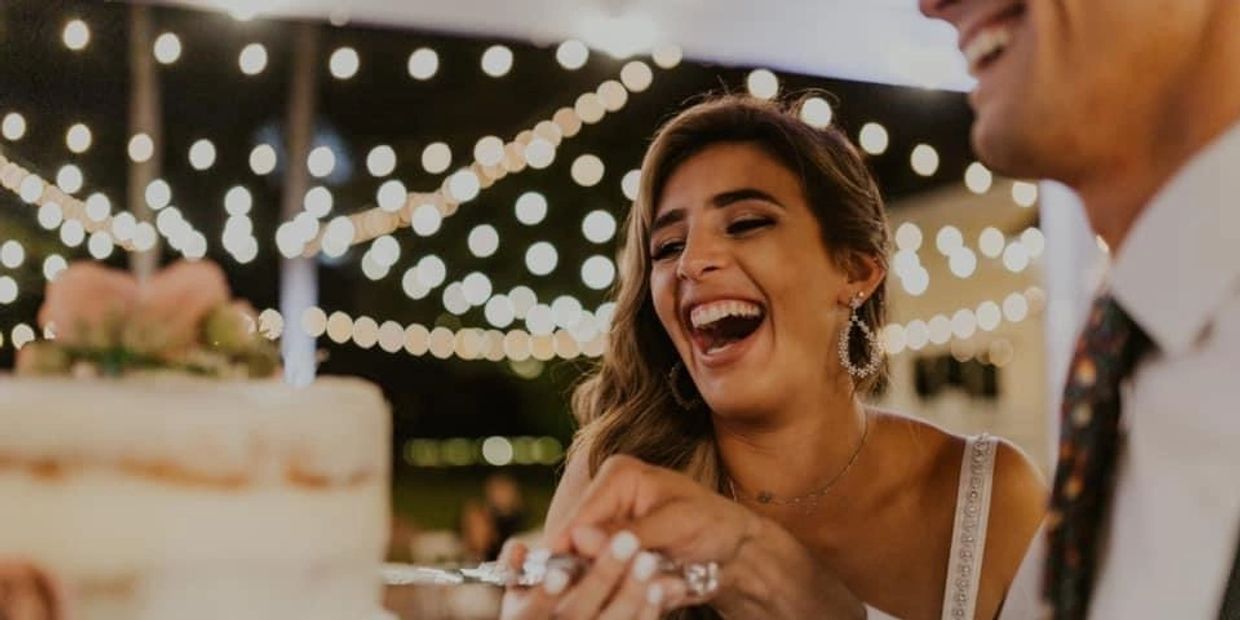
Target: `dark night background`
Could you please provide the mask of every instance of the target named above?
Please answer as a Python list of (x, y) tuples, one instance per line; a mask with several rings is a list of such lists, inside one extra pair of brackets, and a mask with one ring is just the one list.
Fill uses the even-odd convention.
[[(581, 237), (581, 217), (595, 209), (609, 209), (621, 222), (629, 206), (619, 180), (638, 164), (650, 136), (661, 121), (704, 91), (743, 90), (749, 68), (700, 64), (689, 58), (672, 70), (655, 69), (651, 89), (630, 95), (626, 107), (560, 144), (552, 167), (508, 175), (446, 220), (439, 233), (427, 239), (397, 230), (403, 253), (388, 277), (372, 283), (360, 271), (361, 244), (340, 259), (319, 261), (320, 307), (383, 320), (453, 327), (486, 325), (479, 307), (458, 318), (443, 310), (440, 288), (416, 302), (402, 292), (400, 275), (416, 259), (432, 252), (448, 263), (448, 282), (477, 270), (488, 275), (499, 292), (524, 283), (544, 302), (568, 293), (593, 310), (606, 296), (583, 285), (576, 269), (588, 255), (614, 252), (614, 243), (599, 247)], [(412, 191), (430, 191), (443, 181), (420, 166), (422, 148), (433, 141), (445, 141), (453, 150), (453, 170), (472, 159), (473, 143), (486, 134), (508, 139), (616, 75), (625, 62), (594, 51), (582, 69), (568, 72), (555, 60), (555, 47), (350, 24), (339, 28), (324, 23), (321, 32), (316, 131), (337, 149), (337, 169), (325, 183), (334, 195), (333, 216), (370, 207), (380, 181), (365, 171), (366, 152), (378, 144), (392, 145), (399, 159), (395, 174)], [(208, 257), (225, 267), (235, 294), (260, 308), (277, 307), (279, 255), (275, 248), (283, 165), (267, 177), (256, 176), (248, 166), (249, 151), (262, 140), (280, 144), (291, 62), (293, 23), (267, 20), (239, 22), (225, 15), (159, 7), (152, 9), (156, 32), (177, 32), (184, 50), (176, 64), (158, 66), (163, 112), (163, 176), (173, 188), (174, 203), (208, 240)], [(78, 164), (87, 179), (79, 197), (101, 190), (111, 198), (115, 213), (125, 205), (128, 158), (128, 5), (116, 3), (10, 0), (0, 5), (0, 115), (17, 110), (27, 119), (27, 134), (16, 143), (0, 140), (1, 152), (51, 180), (65, 163)], [(447, 360), (336, 344), (323, 337), (318, 344), (327, 354), (320, 373), (359, 375), (381, 385), (394, 410), (394, 453), (397, 507), (422, 522), (444, 527), (463, 498), (475, 493), (491, 467), (414, 468), (399, 457), (410, 438), (554, 436), (567, 446), (573, 431), (566, 398), (589, 360), (553, 361), (535, 379), (520, 378), (506, 362)], [(811, 88), (830, 93), (837, 122), (853, 139), (864, 122), (877, 121), (889, 129), (890, 147), (870, 161), (889, 200), (958, 182), (971, 159), (967, 141), (970, 113), (961, 94), (780, 74), (781, 93)], [(54, 251), (68, 258), (88, 256), (83, 246), (69, 250), (36, 223), (36, 208), (7, 192), (0, 193), (0, 241), (16, 239), (26, 248), (27, 260), (16, 270), (2, 270), (16, 279), (21, 292), (15, 303), (0, 307), (0, 331), (7, 335), (18, 322), (32, 323), (41, 300), (43, 258)], [(239, 184), (254, 193), (253, 221), (260, 252), (252, 263), (240, 265), (218, 243), (225, 220), (223, 193)], [(555, 482), (556, 466), (524, 465), (508, 468), (526, 486), (537, 514)], [(551, 241), (559, 251), (559, 266), (549, 277), (532, 277), (524, 267), (524, 248), (538, 240)], [(515, 198), (530, 189), (544, 193), (549, 203), (548, 217), (538, 226), (523, 226), (512, 214)], [(575, 184), (568, 173), (571, 161), (588, 151), (606, 163), (604, 181), (590, 189)], [(490, 223), (499, 231), (500, 250), (486, 260), (473, 257), (466, 248), (466, 234), (479, 223)], [(478, 67), (481, 53), (496, 42), (509, 46), (516, 56), (511, 72), (500, 78), (487, 77)], [(440, 70), (428, 81), (413, 80), (405, 69), (410, 52), (425, 45), (439, 52)], [(327, 55), (347, 44), (361, 56), (361, 70), (350, 80), (337, 80), (328, 73)], [(909, 167), (908, 154), (916, 143), (932, 144), (943, 162), (932, 178), (918, 177)], [(252, 41), (267, 46), (269, 65), (257, 76), (244, 76), (237, 67), (238, 51)], [(65, 23), (78, 16), (90, 23), (91, 43), (81, 52), (68, 51), (60, 38)], [(200, 173), (187, 164), (187, 148), (200, 137), (212, 140), (218, 150), (214, 167)], [(64, 131), (75, 122), (87, 123), (94, 134), (93, 146), (81, 156), (67, 151)], [(12, 368), (14, 350), (7, 337), (0, 351), (0, 369)], [(119, 250), (106, 261), (117, 268), (126, 264)]]

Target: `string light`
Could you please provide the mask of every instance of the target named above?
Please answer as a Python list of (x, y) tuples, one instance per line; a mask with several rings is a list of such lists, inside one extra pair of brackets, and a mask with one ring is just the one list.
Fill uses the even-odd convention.
[(154, 155), (154, 144), (150, 136), (144, 133), (140, 133), (133, 136), (128, 143), (128, 154), (131, 160), (137, 163), (142, 163), (147, 161)]
[(499, 138), (495, 136), (487, 136), (480, 139), (476, 144), (474, 150), (474, 154), (475, 160), (484, 166), (496, 166), (502, 162), (504, 155), (504, 142)]
[(533, 226), (539, 224), (545, 219), (548, 209), (547, 201), (544, 195), (535, 191), (528, 191), (519, 196), (515, 204), (515, 212), (516, 218), (519, 222), (528, 226)]
[(36, 339), (35, 331), (28, 325), (23, 322), (14, 327), (11, 333), (11, 341), (15, 349), (19, 350)]
[(558, 261), (558, 253), (553, 245), (545, 241), (541, 241), (533, 244), (528, 248), (525, 257), (525, 263), (531, 274), (538, 276), (545, 276), (554, 271)]
[(910, 222), (905, 222), (898, 227), (895, 236), (896, 244), (898, 249), (912, 252), (916, 252), (922, 244), (923, 238), (921, 230), (917, 225)]
[(952, 251), (949, 257), (949, 270), (957, 277), (963, 279), (967, 278), (973, 275), (977, 266), (977, 258), (973, 251), (965, 247), (961, 246)]
[(323, 178), (329, 176), (335, 168), (336, 162), (336, 157), (332, 149), (326, 146), (319, 146), (312, 149), (307, 157), (307, 168), (311, 175), (317, 178)]
[(271, 145), (263, 143), (257, 146), (251, 151), (249, 158), (249, 164), (255, 175), (264, 176), (271, 173), (275, 169), (277, 162), (277, 157), (275, 149)]
[(83, 184), (83, 176), (81, 171), (76, 165), (70, 164), (66, 164), (57, 171), (56, 184), (62, 191), (69, 194), (73, 194), (80, 190)]
[(42, 267), (42, 272), (45, 278), (49, 282), (54, 281), (59, 274), (68, 268), (67, 261), (61, 256), (57, 254), (52, 254), (45, 258)]
[(882, 155), (887, 150), (889, 143), (889, 138), (886, 129), (880, 124), (872, 122), (867, 122), (861, 129), (859, 135), (859, 142), (863, 150), (870, 154), (875, 156)]
[(434, 76), (438, 70), (439, 64), (438, 54), (433, 50), (429, 48), (420, 48), (411, 53), (407, 65), (407, 70), (411, 77), (417, 80), (422, 81), (428, 80)]
[(933, 176), (937, 170), (940, 162), (938, 152), (932, 147), (925, 144), (918, 144), (913, 150), (910, 157), (910, 162), (913, 169), (918, 175), (925, 177)]
[(628, 92), (621, 82), (613, 80), (607, 80), (598, 87), (596, 93), (605, 110), (613, 113), (618, 111), (624, 107), (628, 100)]
[(929, 272), (923, 267), (918, 266), (917, 268), (905, 274), (901, 279), (902, 286), (909, 295), (916, 297), (925, 293), (928, 289), (930, 278)]
[(981, 233), (979, 237), (978, 246), (982, 254), (990, 258), (997, 258), (1002, 254), (1006, 244), (1006, 240), (1002, 232), (993, 227), (987, 227)]
[(452, 158), (452, 154), (448, 145), (442, 142), (436, 142), (425, 147), (422, 153), (421, 160), (422, 165), (426, 172), (433, 174), (439, 174), (447, 170), (451, 164)]
[(38, 177), (34, 175), (25, 177), (19, 186), (18, 191), (19, 197), (25, 202), (29, 204), (33, 204), (37, 202), (43, 194), (45, 189), (45, 183)]
[(244, 74), (248, 76), (256, 75), (262, 72), (266, 67), (268, 60), (266, 48), (261, 43), (252, 43), (245, 46), (242, 50), (238, 58), (239, 67)]
[(833, 112), (829, 103), (824, 99), (820, 97), (810, 97), (803, 102), (800, 111), (800, 117), (802, 121), (811, 126), (822, 130), (831, 124), (833, 117)]
[(470, 305), (465, 296), (461, 283), (457, 282), (453, 282), (444, 289), (442, 296), (442, 303), (445, 309), (455, 315), (462, 315), (470, 309)]
[(993, 181), (993, 176), (989, 169), (979, 162), (973, 162), (966, 168), (965, 177), (965, 183), (967, 188), (972, 192), (976, 194), (984, 194), (991, 188)]
[(179, 37), (175, 34), (170, 32), (166, 32), (158, 36), (153, 45), (154, 56), (159, 63), (166, 65), (170, 65), (176, 62), (180, 58), (182, 51), (182, 46)]
[(665, 69), (671, 69), (677, 66), (683, 60), (683, 53), (680, 47), (670, 44), (657, 46), (653, 51), (652, 58), (658, 67)]
[(214, 145), (209, 139), (199, 139), (192, 144), (188, 154), (188, 158), (191, 165), (195, 170), (202, 171), (206, 170), (212, 167), (216, 160), (217, 153)]
[(498, 249), (499, 243), (499, 238), (497, 230), (492, 226), (488, 224), (483, 224), (472, 229), (468, 236), (467, 243), (470, 251), (475, 257), (482, 258), (486, 258), (495, 254)]
[(640, 170), (634, 169), (626, 173), (622, 179), (621, 185), (624, 196), (631, 201), (636, 201), (640, 190)]
[(650, 67), (646, 63), (639, 60), (634, 60), (629, 62), (622, 68), (620, 76), (621, 82), (625, 88), (634, 93), (638, 93), (643, 92), (651, 86), (653, 79), (653, 73)]
[(588, 60), (589, 55), (589, 51), (585, 44), (578, 40), (568, 40), (558, 46), (556, 52), (556, 58), (558, 63), (567, 70), (574, 71), (583, 67)]
[(386, 268), (391, 267), (399, 260), (401, 249), (399, 242), (390, 235), (385, 235), (374, 240), (368, 253), (372, 255), (377, 264), (381, 265)]
[(25, 134), (27, 129), (27, 125), (23, 116), (16, 112), (10, 112), (4, 116), (3, 120), (0, 124), (0, 134), (6, 139), (10, 141), (19, 141)]
[[(86, 203), (64, 192), (61, 188), (47, 182), (41, 177), (0, 155), (0, 186), (17, 194), (30, 204), (39, 204), (38, 220), (41, 226), (50, 229), (60, 226), (61, 240), (71, 247), (75, 247), (83, 241), (87, 232), (108, 229), (112, 223), (107, 211), (111, 205), (100, 215), (97, 206), (88, 210)], [(129, 251), (135, 248), (127, 242), (121, 245)]]
[(746, 80), (747, 89), (752, 96), (762, 99), (768, 100), (772, 99), (778, 95), (779, 87), (779, 82), (775, 74), (766, 69), (758, 69), (749, 73)]
[[(527, 166), (534, 168), (549, 166), (554, 158), (556, 148), (563, 139), (577, 135), (583, 123), (598, 122), (608, 111), (598, 93), (588, 92), (579, 97), (572, 108), (564, 107), (556, 110), (551, 119), (538, 122), (532, 129), (522, 130), (513, 141), (505, 144), (503, 159), (499, 166), (487, 166), (477, 160), (461, 171), (471, 173), (457, 178), (456, 190), (466, 189), (471, 191), (454, 192), (453, 179), (448, 179), (438, 190), (428, 193), (410, 193), (404, 207), (395, 213), (387, 212), (377, 207), (349, 215), (355, 225), (356, 236), (349, 243), (356, 244), (392, 232), (404, 224), (413, 227), (415, 233), (429, 235), (439, 230), (440, 219), (454, 215), (459, 206), (458, 196), (473, 197), (472, 186), (476, 180), (479, 192), (507, 175), (520, 171)], [(450, 164), (450, 152), (446, 144), (436, 143), (423, 152), (423, 166), (434, 175), (443, 172)], [(322, 239), (316, 236), (303, 244), (301, 252), (307, 256), (321, 250)], [(612, 85), (598, 89), (605, 93), (623, 87), (622, 83), (611, 81)], [(438, 212), (434, 217), (426, 210), (428, 206)]]
[(337, 79), (344, 80), (352, 78), (357, 72), (360, 66), (360, 59), (356, 50), (350, 47), (343, 47), (334, 51), (331, 55), (329, 61), (329, 72)]
[(1016, 181), (1012, 183), (1011, 194), (1013, 199), (1019, 206), (1027, 208), (1032, 206), (1037, 202), (1038, 196), (1038, 189), (1036, 185), (1032, 183), (1021, 181)]
[(463, 294), (466, 301), (473, 306), (477, 306), (485, 304), (490, 297), (493, 291), (493, 287), (489, 278), (480, 272), (472, 272), (463, 279), (461, 285)]
[(82, 123), (76, 123), (70, 127), (66, 133), (66, 144), (69, 150), (75, 154), (79, 154), (83, 153), (89, 149), (92, 143), (92, 133), (88, 126)]
[(584, 187), (592, 187), (598, 184), (602, 180), (605, 170), (604, 165), (600, 158), (592, 154), (584, 154), (575, 159), (571, 168), (571, 176), (576, 183)]
[(1045, 294), (1040, 287), (1033, 286), (1022, 292), (1011, 293), (1003, 299), (1002, 305), (990, 300), (983, 301), (974, 308), (960, 308), (950, 315), (942, 314), (933, 316), (929, 321), (913, 320), (906, 324), (892, 323), (885, 326), (880, 332), (887, 354), (896, 355), (906, 350), (918, 351), (930, 344), (942, 345), (949, 341), (960, 342), (968, 341), (980, 331), (986, 333), (996, 332), (1005, 320), (1012, 324), (1020, 323), (1042, 309), (1045, 303)]
[(63, 223), (60, 228), (60, 238), (65, 245), (71, 247), (78, 247), (85, 239), (86, 234), (84, 228), (81, 223), (75, 220), (70, 220)]
[(484, 315), (487, 321), (493, 326), (500, 329), (504, 329), (513, 323), (515, 319), (515, 309), (513, 303), (507, 296), (501, 295), (497, 295), (487, 301), (484, 310)]
[(946, 225), (941, 228), (936, 236), (936, 247), (940, 253), (946, 256), (950, 256), (953, 251), (963, 246), (963, 236), (959, 229), (951, 225)]
[(8, 275), (0, 276), (0, 305), (7, 305), (12, 303), (18, 298), (18, 287), (16, 281)]
[(390, 175), (395, 169), (397, 162), (395, 151), (391, 146), (385, 144), (376, 146), (370, 150), (367, 156), (366, 163), (368, 172), (374, 177), (384, 177)]
[(585, 124), (594, 124), (600, 121), (605, 115), (607, 111), (601, 100), (596, 93), (590, 92), (582, 95), (577, 99), (574, 105), (574, 110)]
[[(166, 207), (170, 204), (172, 196), (171, 188), (167, 182), (162, 179), (155, 179), (148, 184), (144, 193), (145, 201), (150, 208), (157, 211)], [(91, 196), (92, 199), (101, 194), (95, 194)]]
[(616, 273), (615, 264), (608, 257), (596, 255), (585, 260), (581, 269), (581, 279), (586, 286), (594, 290), (604, 290), (613, 283)]
[(25, 251), (23, 246), (15, 240), (9, 240), (0, 245), (0, 265), (10, 269), (15, 269), (21, 266), (25, 259)]
[(1019, 240), (1008, 244), (1003, 253), (1003, 265), (1010, 271), (1017, 274), (1027, 268), (1030, 263), (1030, 258), (1028, 250)]
[(442, 216), (438, 208), (433, 204), (423, 204), (415, 209), (411, 221), (411, 227), (415, 233), (421, 236), (426, 237), (433, 235), (440, 229), (442, 222)]
[(1020, 240), (1027, 250), (1030, 258), (1035, 259), (1041, 256), (1045, 249), (1045, 236), (1037, 227), (1030, 227), (1021, 233)]
[(248, 189), (238, 185), (230, 188), (226, 193), (224, 199), (225, 210), (229, 215), (236, 216), (243, 216), (249, 213), (252, 207), (253, 201), (252, 196)]
[(445, 185), (447, 190), (445, 194), (447, 198), (458, 204), (469, 202), (478, 196), (481, 190), (481, 183), (476, 173), (469, 169), (463, 169), (456, 172), (448, 178)]
[(112, 208), (111, 200), (105, 195), (100, 192), (95, 192), (88, 197), (85, 203), (85, 214), (92, 222), (102, 222), (109, 218)]
[(75, 19), (68, 22), (64, 28), (62, 38), (64, 43), (67, 48), (73, 51), (79, 51), (85, 48), (89, 43), (91, 36), (89, 28), (85, 22), (79, 19)]
[(419, 281), (432, 290), (443, 284), (446, 278), (446, 265), (440, 258), (434, 255), (428, 255), (420, 259), (416, 266), (417, 274)]
[(93, 257), (99, 260), (103, 260), (110, 256), (114, 248), (114, 244), (112, 236), (108, 233), (104, 231), (96, 231), (90, 235), (87, 245), (90, 253)]
[[(399, 180), (391, 179), (381, 184), (376, 194), (376, 201), (380, 209), (390, 212), (396, 212), (404, 206), (407, 195), (406, 189), (403, 183)], [(322, 210), (316, 208), (316, 212)], [(309, 200), (309, 194), (306, 199)]]
[(513, 55), (512, 50), (502, 45), (495, 45), (488, 48), (484, 53), (481, 60), (482, 71), (489, 76), (497, 78), (505, 75), (511, 70), (513, 63)]
[(550, 166), (554, 161), (556, 151), (555, 146), (543, 138), (539, 137), (533, 139), (525, 146), (524, 155), (525, 162), (532, 168), (537, 169), (544, 169)]
[(616, 219), (610, 212), (603, 210), (595, 210), (586, 215), (582, 222), (582, 234), (589, 241), (596, 244), (608, 243), (614, 237), (617, 227)]

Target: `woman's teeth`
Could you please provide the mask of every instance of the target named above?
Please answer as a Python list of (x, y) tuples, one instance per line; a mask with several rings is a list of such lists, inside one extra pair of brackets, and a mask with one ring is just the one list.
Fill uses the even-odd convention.
[(734, 317), (752, 318), (761, 316), (762, 308), (755, 303), (738, 300), (725, 300), (703, 304), (695, 307), (690, 311), (690, 321), (694, 329), (701, 329), (709, 326), (725, 318)]

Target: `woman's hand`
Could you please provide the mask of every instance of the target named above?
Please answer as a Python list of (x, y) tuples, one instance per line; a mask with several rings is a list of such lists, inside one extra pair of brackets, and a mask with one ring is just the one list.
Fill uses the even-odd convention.
[[(624, 530), (609, 538), (599, 529), (581, 527), (570, 539), (570, 552), (591, 561), (589, 566), (577, 579), (555, 568), (547, 574), (542, 585), (529, 588), (511, 587), (505, 592), (501, 616), (504, 620), (538, 620), (545, 619), (655, 620), (676, 601), (685, 599), (684, 585), (679, 578), (657, 575), (658, 559), (652, 554), (639, 552), (637, 538)], [(520, 543), (513, 541), (505, 545), (500, 561), (514, 570), (519, 570), (529, 551)]]
[(773, 522), (763, 518), (681, 474), (653, 466), (627, 456), (610, 457), (587, 488), (565, 528), (549, 533), (548, 544), (553, 553), (572, 549), (579, 529), (622, 527), (634, 534), (643, 548), (656, 551), (678, 562), (716, 562), (721, 568), (719, 589), (700, 601), (675, 601), (678, 605), (708, 602), (729, 617), (840, 618), (862, 618), (866, 612), (858, 599), (793, 536)]

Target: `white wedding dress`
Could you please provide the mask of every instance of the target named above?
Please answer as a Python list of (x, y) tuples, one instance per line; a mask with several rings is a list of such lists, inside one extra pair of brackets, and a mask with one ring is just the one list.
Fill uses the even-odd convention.
[[(989, 513), (997, 439), (984, 434), (968, 439), (961, 466), (954, 525), (944, 594), (942, 620), (972, 620), (975, 616), (980, 577)], [(897, 620), (892, 616), (867, 605), (868, 619), (873, 620)]]

